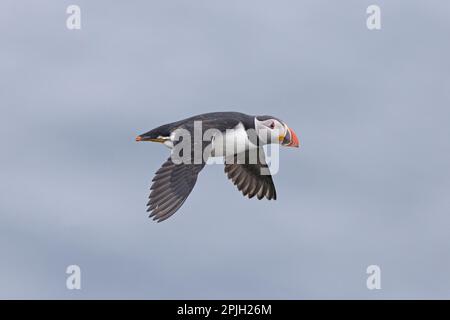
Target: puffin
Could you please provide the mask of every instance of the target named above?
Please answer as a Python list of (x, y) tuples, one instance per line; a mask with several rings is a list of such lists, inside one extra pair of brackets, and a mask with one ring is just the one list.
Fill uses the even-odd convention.
[(156, 172), (151, 185), (147, 211), (155, 221), (161, 222), (172, 216), (183, 204), (195, 186), (199, 174), (207, 163), (209, 158), (222, 158), (226, 175), (243, 195), (249, 198), (276, 200), (277, 196), (275, 187), (269, 167), (266, 161), (263, 145), (276, 144), (289, 147), (300, 147), (299, 141), (295, 133), (286, 123), (275, 117), (266, 115), (255, 116), (237, 112), (212, 112), (193, 116), (182, 120), (162, 125), (136, 137), (136, 141), (141, 142), (147, 141), (160, 143), (171, 149), (171, 155)]

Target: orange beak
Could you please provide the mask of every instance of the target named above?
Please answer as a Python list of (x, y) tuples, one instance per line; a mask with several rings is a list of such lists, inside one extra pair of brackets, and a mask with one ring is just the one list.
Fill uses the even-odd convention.
[(293, 130), (286, 126), (286, 127), (287, 128), (286, 135), (283, 140), (282, 145), (289, 147), (297, 147), (297, 149), (300, 145), (299, 141), (297, 136)]

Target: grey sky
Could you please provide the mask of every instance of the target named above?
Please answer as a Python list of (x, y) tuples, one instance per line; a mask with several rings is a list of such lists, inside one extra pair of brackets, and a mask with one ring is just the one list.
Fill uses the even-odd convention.
[[(23, 1), (3, 0), (0, 5), (0, 132), (1, 154), (0, 215), (0, 298), (365, 298), (450, 298), (450, 142), (450, 42), (449, 1), (263, 1), (177, 1)], [(210, 166), (201, 173), (195, 189), (181, 209), (167, 222), (156, 224), (147, 218), (145, 206), (152, 175), (168, 156), (168, 150), (160, 145), (133, 142), (136, 135), (159, 125), (199, 113), (232, 110), (253, 114), (271, 114), (286, 121), (296, 131), (303, 146), (299, 149), (282, 148), (280, 171), (274, 178), (279, 199), (274, 202), (245, 199), (225, 177), (222, 166)], [(382, 31), (369, 31), (366, 27), (366, 7), (376, 2), (382, 9)], [(72, 263), (82, 268), (82, 291), (67, 291), (65, 268)], [(66, 6), (77, 3), (82, 9), (82, 31), (66, 30)], [(366, 287), (366, 266), (377, 263), (382, 269), (382, 290), (369, 291)]]

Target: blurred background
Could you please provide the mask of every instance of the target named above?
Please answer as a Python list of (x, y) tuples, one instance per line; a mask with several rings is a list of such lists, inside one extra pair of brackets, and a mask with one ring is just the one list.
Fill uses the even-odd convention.
[[(3, 0), (0, 5), (0, 159), (0, 298), (63, 298), (213, 299), (450, 298), (450, 143), (450, 41), (449, 1), (361, 1), (231, 0), (115, 1), (23, 1)], [(134, 143), (135, 136), (162, 124), (204, 112), (233, 110), (251, 114), (271, 114), (287, 122), (296, 132), (303, 146), (299, 149), (282, 148), (279, 173), (274, 177), (279, 200), (275, 201), (246, 200), (226, 178), (221, 165), (210, 166), (201, 172), (196, 187), (182, 208), (171, 219), (159, 224), (148, 219), (145, 207), (153, 174), (168, 156), (168, 149), (156, 144)], [(381, 30), (371, 31), (366, 28), (366, 8), (373, 3), (381, 7)], [(80, 265), (82, 290), (66, 289), (66, 267), (72, 264)], [(381, 267), (381, 290), (366, 289), (366, 267), (373, 264)], [(73, 3), (81, 7), (81, 30), (66, 29), (67, 7)]]

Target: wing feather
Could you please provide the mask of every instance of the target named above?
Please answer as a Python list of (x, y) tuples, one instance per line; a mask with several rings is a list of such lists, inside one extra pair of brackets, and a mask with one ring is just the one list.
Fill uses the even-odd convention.
[(155, 177), (152, 179), (153, 183), (150, 189), (152, 190), (149, 197), (148, 207), (147, 211), (151, 212), (150, 217), (159, 222), (166, 220), (178, 210), (188, 197), (195, 185), (199, 172), (204, 168), (204, 163), (200, 164), (174, 164), (170, 157), (156, 173)]
[(271, 175), (262, 175), (262, 169), (268, 167), (264, 158), (264, 151), (260, 150), (258, 153), (257, 164), (250, 164), (248, 160), (249, 159), (248, 152), (245, 156), (246, 162), (243, 164), (237, 163), (238, 155), (235, 155), (230, 163), (226, 162), (224, 170), (228, 177), (244, 195), (250, 198), (256, 196), (260, 200), (265, 197), (270, 200), (276, 200), (276, 190)]

